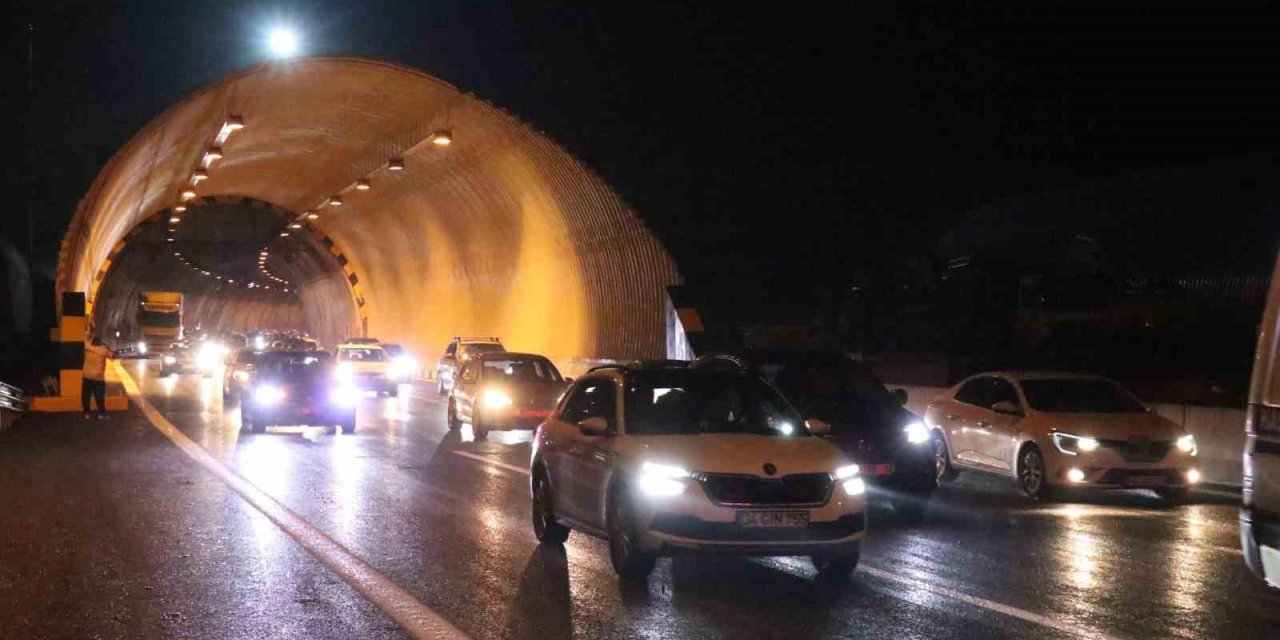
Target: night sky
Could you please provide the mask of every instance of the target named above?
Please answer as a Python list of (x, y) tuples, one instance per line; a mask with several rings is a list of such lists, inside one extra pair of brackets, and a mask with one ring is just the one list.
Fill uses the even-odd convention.
[[(1280, 89), (1274, 63), (1280, 9), (1242, 3), (1152, 4), (1150, 9), (1088, 8), (1080, 2), (850, 3), (841, 11), (813, 9), (820, 3), (538, 3), (329, 1), (308, 3), (135, 1), (98, 3), (22, 1), (6, 11), (3, 57), (6, 138), (3, 233), (25, 247), (23, 174), (32, 168), (38, 267), (51, 272), (58, 241), (76, 202), (109, 155), (162, 109), (204, 84), (265, 58), (264, 31), (275, 22), (297, 25), (308, 53), (348, 54), (399, 61), (427, 71), (506, 108), (550, 134), (604, 176), (644, 217), (694, 282), (729, 276), (753, 299), (759, 282), (780, 293), (839, 281), (850, 268), (909, 252), (924, 251), (971, 208), (997, 198), (1171, 165), (1280, 149)], [(1198, 242), (1194, 228), (1153, 229), (1152, 241), (1177, 249)], [(35, 23), (34, 99), (28, 105), (24, 24)]]

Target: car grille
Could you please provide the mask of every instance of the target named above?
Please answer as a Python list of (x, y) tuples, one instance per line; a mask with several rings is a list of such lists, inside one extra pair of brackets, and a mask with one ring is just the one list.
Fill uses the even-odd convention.
[(865, 514), (845, 515), (832, 522), (811, 523), (802, 527), (744, 527), (734, 523), (708, 522), (692, 516), (661, 514), (655, 517), (651, 527), (654, 531), (684, 538), (707, 541), (776, 542), (812, 542), (838, 540), (862, 531), (866, 526)]
[(1136, 463), (1154, 463), (1163, 460), (1175, 446), (1175, 441), (1106, 440), (1099, 440), (1100, 446), (1114, 451), (1127, 462)]
[(724, 506), (785, 506), (825, 504), (833, 486), (833, 481), (829, 473), (795, 474), (776, 479), (761, 478), (756, 476), (721, 474), (703, 474), (700, 479), (705, 492), (714, 503)]

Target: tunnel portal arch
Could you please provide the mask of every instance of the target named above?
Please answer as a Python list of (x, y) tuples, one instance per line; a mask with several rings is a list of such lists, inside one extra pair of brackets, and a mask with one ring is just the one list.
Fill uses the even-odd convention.
[(108, 303), (99, 290), (112, 261), (146, 222), (225, 198), (270, 203), (289, 217), (288, 233), (312, 238), (340, 266), (342, 286), (303, 287), (299, 294), (308, 315), (330, 304), (351, 306), (351, 331), (405, 343), (420, 353), (435, 354), (453, 334), (501, 335), (512, 349), (541, 352), (556, 358), (639, 358), (664, 356), (666, 287), (680, 282), (677, 266), (637, 216), (603, 180), (544, 135), (505, 112), (436, 78), (399, 65), (354, 58), (308, 58), (248, 68), (190, 95), (150, 122), (110, 159), (80, 203), (61, 246), (56, 292), (87, 291), (89, 306)]

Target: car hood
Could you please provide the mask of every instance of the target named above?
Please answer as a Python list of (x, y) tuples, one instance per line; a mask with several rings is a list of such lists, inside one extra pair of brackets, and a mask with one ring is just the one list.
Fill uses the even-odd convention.
[(1112, 414), (1090, 413), (1034, 413), (1037, 422), (1044, 432), (1055, 431), (1101, 439), (1118, 440), (1127, 440), (1133, 437), (1145, 437), (1151, 440), (1173, 440), (1186, 432), (1172, 422), (1154, 413), (1118, 413)]
[(693, 472), (704, 472), (764, 475), (763, 466), (767, 463), (776, 466), (775, 476), (803, 473), (831, 472), (848, 462), (847, 458), (834, 446), (817, 437), (785, 437), (748, 434), (704, 434), (681, 436), (646, 436), (628, 437), (627, 458), (636, 465), (647, 462), (677, 465)]

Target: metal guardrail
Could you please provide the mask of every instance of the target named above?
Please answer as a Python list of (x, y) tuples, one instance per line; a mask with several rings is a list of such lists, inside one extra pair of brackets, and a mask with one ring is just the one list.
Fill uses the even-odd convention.
[(22, 391), (16, 387), (0, 382), (0, 429), (8, 428), (26, 409), (26, 400)]

